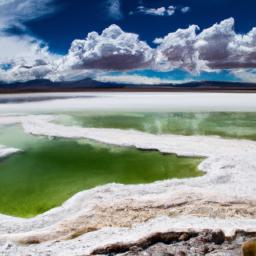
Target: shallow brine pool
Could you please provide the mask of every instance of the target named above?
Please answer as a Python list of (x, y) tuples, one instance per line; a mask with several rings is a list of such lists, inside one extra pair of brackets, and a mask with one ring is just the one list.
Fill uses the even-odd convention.
[(164, 113), (106, 113), (102, 114), (98, 112), (92, 113), (77, 112), (75, 113), (61, 116), (59, 122), (68, 125), (76, 125), (86, 127), (108, 128), (133, 129), (156, 134), (164, 134), (168, 133), (184, 135), (218, 135), (224, 137), (246, 139), (256, 140), (256, 113), (252, 112), (248, 113), (244, 112), (212, 112), (192, 113), (186, 112)]
[(20, 126), (8, 126), (6, 127), (0, 127), (0, 144), (16, 147), (24, 150), (24, 152), (14, 155), (0, 161), (0, 213), (16, 216), (25, 217), (31, 217), (44, 212), (59, 205), (76, 193), (86, 189), (113, 182), (127, 184), (149, 183), (154, 181), (175, 178), (195, 177), (203, 174), (197, 168), (202, 159), (198, 158), (178, 157), (174, 155), (164, 155), (158, 152), (150, 151), (142, 151), (132, 148), (124, 148), (104, 145), (83, 140), (51, 139), (43, 137), (37, 137), (25, 134)]
[[(54, 139), (29, 135), (25, 133), (20, 125), (0, 126), (0, 144), (18, 148), (24, 151), (0, 161), (0, 213), (23, 217), (31, 217), (46, 211), (61, 204), (79, 191), (110, 183), (134, 184), (147, 183), (166, 179), (196, 177), (202, 175), (198, 168), (202, 158), (178, 157), (174, 155), (164, 155), (156, 151), (143, 151), (132, 148), (116, 147), (97, 143), (86, 140), (64, 139)], [(256, 139), (256, 113), (159, 113), (148, 113), (136, 112), (116, 113), (110, 112), (106, 113), (78, 111), (73, 113), (53, 113), (59, 117), (55, 122), (67, 125), (74, 125), (86, 127), (133, 129), (156, 134), (169, 133), (188, 135), (216, 135), (233, 138)]]

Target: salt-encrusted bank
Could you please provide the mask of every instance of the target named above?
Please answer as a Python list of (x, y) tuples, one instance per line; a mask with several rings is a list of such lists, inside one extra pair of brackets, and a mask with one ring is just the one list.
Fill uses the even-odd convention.
[[(77, 138), (84, 138), (121, 146), (132, 146), (142, 149), (154, 149), (166, 153), (173, 153), (184, 156), (202, 156), (206, 159), (200, 164), (200, 169), (206, 173), (203, 177), (190, 179), (161, 181), (146, 185), (126, 185), (111, 184), (79, 193), (58, 208), (52, 210), (44, 214), (28, 220), (0, 216), (0, 254), (17, 256), (29, 254), (34, 255), (63, 255), (63, 250), (68, 256), (79, 255), (87, 255), (101, 248), (117, 244), (132, 244), (159, 232), (182, 232), (192, 229), (199, 232), (203, 229), (222, 229), (228, 236), (233, 235), (236, 230), (243, 230), (249, 232), (256, 231), (256, 188), (255, 184), (256, 176), (256, 141), (224, 139), (217, 137), (162, 135), (155, 135), (129, 130), (83, 128), (58, 125), (51, 122), (52, 117), (30, 116), (29, 118), (19, 117), (25, 131), (35, 135), (54, 137)], [(8, 123), (14, 120), (7, 117), (0, 117), (0, 123)]]

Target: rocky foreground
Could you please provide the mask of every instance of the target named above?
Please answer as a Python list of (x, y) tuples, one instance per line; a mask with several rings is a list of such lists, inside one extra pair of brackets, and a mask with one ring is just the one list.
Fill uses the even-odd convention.
[[(251, 241), (252, 237), (255, 237), (256, 234), (246, 234), (242, 232), (237, 232), (235, 236), (231, 239), (225, 239), (223, 232), (213, 232), (208, 230), (200, 233), (191, 232), (189, 233), (171, 233), (156, 237), (147, 243), (145, 244), (140, 244), (129, 247), (129, 248), (109, 248), (108, 254), (123, 256), (151, 256), (155, 255), (160, 256), (177, 256), (196, 255), (201, 256), (205, 255), (212, 256), (210, 255), (218, 256), (255, 255), (255, 248), (256, 242), (250, 242), (251, 244), (244, 241)], [(118, 253), (121, 249), (122, 249), (126, 252)], [(113, 253), (115, 249), (116, 249), (117, 254)]]
[(145, 150), (158, 150), (164, 153), (172, 153), (182, 156), (199, 156), (204, 158), (199, 168), (206, 174), (202, 177), (179, 180), (168, 180), (145, 185), (129, 185), (111, 184), (86, 191), (80, 192), (61, 206), (46, 213), (31, 219), (22, 219), (5, 216), (0, 216), (0, 255), (13, 256), (37, 255), (44, 256), (75, 256), (104, 254), (111, 255), (240, 255), (242, 243), (254, 238), (256, 234), (256, 188), (255, 184), (256, 176), (256, 141), (224, 139), (217, 137), (165, 135), (154, 135), (141, 132), (113, 129), (101, 129), (74, 127), (69, 127), (53, 123), (54, 117), (50, 116), (32, 116), (28, 117), (0, 117), (1, 125), (20, 123), (26, 132), (39, 136), (74, 138), (83, 138), (120, 146), (131, 146)]

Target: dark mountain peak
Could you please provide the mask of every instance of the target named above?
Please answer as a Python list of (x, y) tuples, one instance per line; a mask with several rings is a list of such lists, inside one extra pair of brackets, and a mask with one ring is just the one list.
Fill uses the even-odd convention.
[(256, 90), (256, 84), (252, 83), (229, 82), (213, 81), (194, 81), (181, 84), (162, 84), (150, 85), (130, 84), (106, 82), (101, 82), (88, 78), (82, 80), (76, 81), (71, 81), (55, 82), (48, 80), (44, 79), (40, 79), (24, 82), (20, 82), (8, 83), (0, 82), (0, 93), (8, 93), (31, 92), (58, 92), (65, 91), (69, 92), (74, 91), (106, 90), (125, 90), (130, 91), (135, 90), (164, 91), (210, 91), (237, 90), (241, 91)]

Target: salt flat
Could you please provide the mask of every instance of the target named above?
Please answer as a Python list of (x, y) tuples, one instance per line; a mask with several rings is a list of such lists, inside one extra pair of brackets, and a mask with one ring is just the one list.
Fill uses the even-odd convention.
[[(194, 93), (190, 92), (184, 93), (179, 93), (159, 92), (157, 93), (143, 92), (89, 92), (87, 93), (42, 93), (30, 94), (8, 95), (1, 95), (0, 99), (5, 100), (9, 98), (12, 103), (8, 103), (0, 104), (0, 113), (4, 114), (9, 113), (38, 113), (58, 111), (67, 112), (77, 111), (81, 110), (86, 111), (147, 111), (153, 112), (166, 111), (209, 111), (241, 111), (256, 111), (256, 94), (252, 93)], [(14, 103), (16, 99), (33, 98), (33, 101), (31, 101), (20, 103)], [(64, 97), (63, 100), (59, 98)]]

